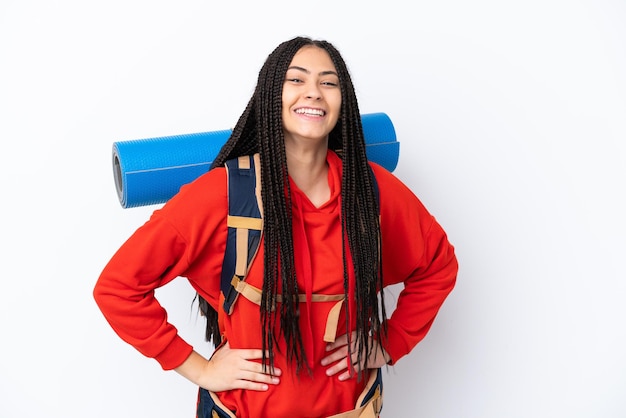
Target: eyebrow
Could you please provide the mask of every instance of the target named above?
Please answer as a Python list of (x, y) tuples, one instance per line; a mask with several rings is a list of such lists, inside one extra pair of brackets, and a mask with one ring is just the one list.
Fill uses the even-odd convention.
[[(302, 67), (298, 66), (289, 66), (287, 70), (295, 69), (303, 72), (308, 74), (312, 73), (310, 71)], [(318, 74), (322, 76), (327, 75), (333, 75), (338, 76), (338, 75), (335, 71), (331, 70), (326, 70), (328, 71), (323, 71)]]

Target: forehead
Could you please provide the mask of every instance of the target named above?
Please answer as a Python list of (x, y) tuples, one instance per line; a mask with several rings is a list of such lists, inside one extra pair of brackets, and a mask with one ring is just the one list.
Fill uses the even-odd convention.
[(292, 59), (290, 66), (296, 66), (308, 69), (314, 69), (322, 71), (335, 71), (336, 69), (327, 51), (319, 47), (312, 45), (306, 45), (296, 52), (296, 53)]

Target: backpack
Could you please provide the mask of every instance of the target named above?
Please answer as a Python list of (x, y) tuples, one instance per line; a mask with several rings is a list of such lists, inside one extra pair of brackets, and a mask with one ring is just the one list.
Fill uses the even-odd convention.
[[(260, 158), (258, 154), (242, 156), (226, 161), (225, 166), (227, 172), (228, 194), (227, 239), (221, 275), (221, 292), (224, 298), (223, 307), (225, 313), (229, 315), (233, 312), (234, 303), (242, 293), (246, 298), (259, 304), (261, 299), (261, 290), (246, 284), (245, 278), (258, 250), (262, 235), (263, 229), (260, 170), (256, 168), (260, 166)], [(200, 295), (196, 294), (202, 314), (207, 317), (206, 340), (212, 339), (216, 346), (221, 343), (221, 336), (215, 324), (210, 324), (212, 320), (217, 322), (216, 313), (212, 308)], [(324, 295), (324, 300), (335, 300), (339, 302), (343, 301), (344, 295)], [(379, 197), (378, 185), (372, 171), (375, 194), (377, 201)], [(327, 338), (334, 340), (334, 335)], [(338, 303), (338, 309), (342, 303)]]

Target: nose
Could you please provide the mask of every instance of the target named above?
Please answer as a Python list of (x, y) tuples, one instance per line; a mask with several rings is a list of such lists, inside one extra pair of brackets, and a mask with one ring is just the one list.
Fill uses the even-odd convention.
[(311, 84), (307, 90), (306, 89), (305, 98), (313, 100), (317, 100), (321, 99), (322, 96), (319, 87), (315, 84)]

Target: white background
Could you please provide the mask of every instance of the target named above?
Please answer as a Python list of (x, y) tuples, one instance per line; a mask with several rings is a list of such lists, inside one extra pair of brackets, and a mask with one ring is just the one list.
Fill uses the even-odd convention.
[[(426, 339), (385, 376), (385, 417), (463, 418), (626, 417), (626, 220), (626, 2), (616, 0), (426, 1), (142, 1), (1, 0), (0, 5), (0, 112), (2, 217), (0, 227), (2, 246), (0, 305), (0, 417), (193, 417), (197, 388), (173, 372), (165, 372), (118, 338), (98, 311), (91, 294), (97, 276), (117, 248), (156, 207), (122, 209), (114, 189), (110, 148), (114, 141), (226, 129), (233, 126), (251, 94), (264, 58), (280, 42), (300, 34), (330, 40), (342, 51), (354, 78), (362, 113), (386, 112), (392, 120), (402, 147), (396, 174), (414, 190), (447, 230), (461, 261), (458, 282)], [(184, 278), (158, 292), (183, 336), (208, 354), (202, 336), (204, 323), (190, 306), (193, 293)]]

